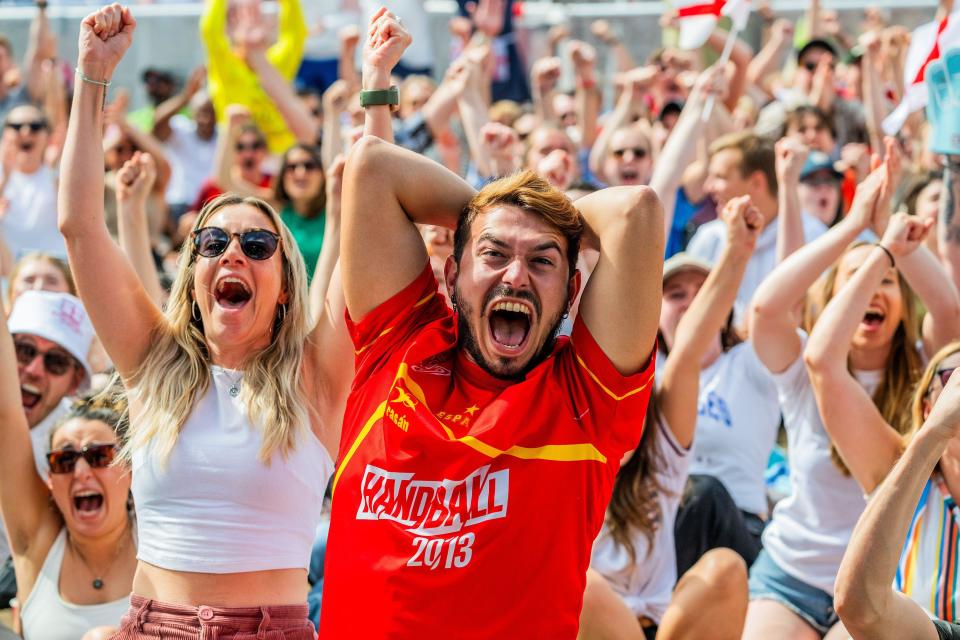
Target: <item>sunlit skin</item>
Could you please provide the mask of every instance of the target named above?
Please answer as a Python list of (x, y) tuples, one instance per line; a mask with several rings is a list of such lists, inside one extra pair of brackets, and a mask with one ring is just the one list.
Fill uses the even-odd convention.
[(800, 181), (797, 190), (802, 210), (814, 216), (825, 224), (830, 225), (837, 216), (840, 198), (840, 181), (828, 171), (820, 171)]
[(577, 120), (576, 104), (574, 98), (568, 94), (558, 93), (553, 96), (553, 107), (556, 120), (560, 122), (563, 127), (569, 127), (576, 126)]
[[(891, 347), (893, 337), (903, 318), (903, 302), (897, 270), (890, 268), (872, 297), (865, 313), (865, 319), (858, 326), (852, 340), (851, 357), (855, 364), (863, 356), (870, 360), (884, 361)], [(841, 257), (833, 290), (834, 296), (848, 282), (874, 249), (871, 244), (853, 248)], [(869, 322), (866, 319), (867, 314), (879, 314), (879, 321)]]
[[(3, 132), (6, 142), (13, 145), (16, 150), (14, 158), (14, 169), (20, 173), (31, 174), (39, 170), (42, 166), (44, 152), (49, 140), (49, 128), (43, 128), (38, 131), (31, 131), (29, 127), (22, 127), (16, 129), (5, 127)], [(45, 121), (43, 114), (40, 110), (30, 104), (16, 107), (9, 112), (5, 124), (19, 124)]]
[(821, 48), (813, 47), (804, 53), (803, 58), (798, 61), (798, 65), (794, 77), (794, 88), (806, 95), (810, 93), (813, 81), (813, 73), (807, 69), (807, 65), (813, 65), (815, 69), (821, 58), (826, 56), (832, 62), (833, 56), (830, 52)]
[(609, 149), (603, 161), (603, 174), (611, 186), (634, 185), (643, 185), (648, 184), (651, 176), (653, 162), (650, 143), (648, 137), (636, 127), (627, 127), (620, 129), (613, 133), (609, 145)]
[[(520, 377), (549, 354), (555, 333), (563, 316), (580, 287), (579, 272), (571, 278), (566, 257), (566, 240), (562, 233), (538, 216), (508, 205), (497, 207), (474, 219), (459, 267), (451, 255), (445, 266), (446, 287), (451, 290), (460, 315), (461, 343), (470, 358), (490, 374), (505, 379)], [(529, 325), (521, 343), (508, 347), (494, 337), (491, 314), (495, 305), (502, 302), (518, 303), (528, 309)]]
[[(203, 332), (214, 363), (227, 368), (237, 368), (250, 354), (268, 346), (272, 338), (272, 329), (278, 305), (286, 302), (288, 297), (284, 287), (282, 268), (282, 244), (268, 260), (253, 260), (247, 257), (240, 248), (239, 238), (233, 236), (225, 252), (216, 258), (205, 258), (196, 254), (193, 284), (193, 293), (203, 324)], [(201, 227), (219, 227), (230, 233), (240, 233), (254, 229), (265, 229), (276, 233), (277, 231), (269, 217), (251, 205), (239, 204), (224, 207), (204, 221)], [(249, 294), (249, 298), (237, 306), (217, 298), (218, 287), (227, 278), (237, 278)]]
[[(289, 151), (287, 155), (287, 166), (283, 175), (284, 189), (287, 195), (295, 204), (308, 202), (317, 195), (324, 185), (324, 175), (321, 168), (312, 155), (303, 149), (296, 148)], [(313, 168), (306, 167), (312, 164)]]
[(735, 149), (723, 149), (713, 154), (709, 161), (707, 178), (705, 184), (705, 190), (714, 200), (718, 210), (721, 210), (729, 199), (743, 195), (750, 195), (752, 188), (750, 182), (741, 172), (741, 152)]
[(417, 113), (426, 103), (432, 95), (435, 89), (431, 83), (423, 81), (417, 81), (404, 84), (404, 91), (400, 91), (400, 102), (398, 106), (399, 115), (403, 120)]
[[(126, 467), (115, 465), (94, 469), (81, 456), (72, 473), (49, 473), (47, 483), (56, 504), (72, 536), (79, 538), (97, 538), (123, 531), (128, 525), (127, 500), (130, 489), (131, 475)], [(54, 432), (50, 450), (74, 449), (78, 451), (87, 445), (117, 443), (116, 435), (108, 425), (100, 421), (76, 418), (67, 422)], [(92, 492), (103, 496), (102, 506), (96, 509), (78, 509), (76, 495)]]
[[(707, 278), (707, 274), (700, 269), (688, 268), (671, 275), (664, 283), (659, 325), (666, 349), (672, 348), (679, 323)], [(722, 350), (719, 333), (714, 345), (705, 352), (702, 365), (706, 366), (717, 358)]]
[[(943, 193), (943, 184), (941, 180), (933, 180), (921, 190), (917, 197), (915, 205), (915, 214), (923, 220), (930, 219), (936, 221), (939, 215), (940, 200)], [(927, 235), (926, 243), (928, 248), (936, 254), (934, 255), (939, 255), (937, 234), (932, 232)]]
[(38, 290), (62, 293), (70, 293), (69, 285), (62, 271), (48, 260), (44, 258), (33, 258), (19, 265), (16, 277), (10, 284), (11, 292), (11, 304), (25, 291)]
[[(24, 411), (29, 425), (32, 428), (41, 422), (60, 402), (63, 398), (74, 394), (83, 378), (84, 373), (80, 367), (73, 365), (62, 375), (53, 375), (46, 370), (42, 355), (38, 355), (30, 362), (26, 364), (17, 363)], [(15, 343), (26, 342), (31, 344), (42, 354), (53, 350), (66, 354), (67, 352), (58, 344), (33, 334), (18, 334), (14, 336)]]
[(530, 133), (530, 144), (526, 160), (526, 169), (536, 170), (538, 164), (552, 152), (558, 149), (565, 150), (571, 157), (576, 158), (576, 151), (568, 136), (557, 130), (549, 128), (539, 128)]

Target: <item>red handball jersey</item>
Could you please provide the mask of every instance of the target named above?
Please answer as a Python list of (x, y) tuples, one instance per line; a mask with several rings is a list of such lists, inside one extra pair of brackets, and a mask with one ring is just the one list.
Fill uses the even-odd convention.
[(322, 639), (412, 638), (418, 639), (575, 638), (592, 543), (602, 523), (621, 456), (638, 444), (653, 379), (653, 359), (640, 374), (621, 376), (578, 319), (570, 339), (560, 338), (553, 354), (518, 382), (492, 378), (457, 348), (456, 318), (438, 294), (436, 280), (428, 265), (414, 282), (355, 324), (347, 320), (357, 352), (355, 381), (346, 409), (338, 467), (334, 480), (331, 532), (326, 556), (320, 635)]

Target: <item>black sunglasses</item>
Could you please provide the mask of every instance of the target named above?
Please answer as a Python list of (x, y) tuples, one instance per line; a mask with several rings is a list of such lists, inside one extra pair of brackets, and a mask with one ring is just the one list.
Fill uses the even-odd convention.
[(18, 363), (23, 366), (28, 366), (39, 356), (43, 355), (43, 363), (44, 367), (49, 374), (56, 376), (61, 376), (68, 372), (74, 364), (74, 358), (66, 352), (59, 349), (52, 349), (46, 352), (41, 352), (36, 345), (29, 342), (17, 341), (15, 344), (15, 352)]
[(252, 143), (237, 143), (235, 148), (238, 153), (249, 151), (255, 151), (260, 150), (265, 148), (265, 144), (262, 142), (256, 142)]
[(632, 151), (634, 156), (638, 159), (642, 159), (646, 157), (648, 153), (647, 149), (640, 147), (636, 147), (632, 148), (628, 148), (616, 149), (612, 150), (613, 155), (618, 158), (622, 158), (628, 150)]
[[(814, 62), (807, 62), (803, 63), (803, 67), (808, 71), (812, 73), (817, 69), (818, 63)], [(836, 70), (836, 64), (834, 63), (829, 64), (831, 70)]]
[(319, 169), (321, 165), (311, 160), (301, 162), (291, 162), (286, 165), (286, 170), (293, 171), (299, 168), (301, 168), (308, 172), (311, 172)]
[(116, 450), (116, 444), (94, 444), (85, 446), (79, 450), (71, 448), (51, 451), (46, 455), (49, 468), (51, 473), (59, 474), (72, 473), (75, 469), (78, 460), (82, 457), (91, 468), (98, 469), (108, 467), (115, 458)]
[(36, 133), (47, 128), (47, 123), (43, 121), (32, 121), (28, 122), (8, 122), (4, 124), (6, 128), (18, 131), (18, 132), (26, 128), (32, 133)]
[(942, 386), (946, 386), (951, 376), (958, 367), (950, 367), (942, 369), (936, 371), (936, 374), (939, 378)]
[(280, 239), (279, 235), (264, 229), (254, 229), (239, 233), (230, 233), (219, 227), (208, 226), (194, 231), (193, 242), (195, 253), (206, 258), (214, 258), (224, 254), (233, 237), (238, 237), (242, 253), (252, 260), (266, 260), (273, 256), (279, 244)]

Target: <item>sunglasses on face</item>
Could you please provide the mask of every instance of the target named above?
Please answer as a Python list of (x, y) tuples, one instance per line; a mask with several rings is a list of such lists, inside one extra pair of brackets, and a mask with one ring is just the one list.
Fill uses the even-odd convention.
[(261, 142), (255, 142), (251, 143), (236, 143), (236, 151), (239, 153), (247, 152), (251, 152), (261, 150), (265, 148), (265, 144)]
[(26, 128), (32, 133), (36, 133), (47, 128), (47, 124), (42, 121), (32, 121), (30, 122), (22, 122), (18, 123), (14, 122), (9, 122), (5, 124), (6, 128), (14, 130), (19, 132)]
[(936, 371), (936, 374), (939, 378), (942, 386), (946, 386), (951, 376), (958, 367), (950, 367), (942, 369)]
[(614, 149), (612, 152), (613, 155), (618, 158), (622, 158), (628, 150), (632, 152), (635, 158), (642, 159), (646, 157), (648, 153), (646, 149), (641, 147), (636, 147), (634, 148), (630, 148)]
[(301, 168), (307, 172), (317, 171), (320, 167), (317, 163), (311, 160), (301, 162), (291, 162), (287, 164), (287, 170), (294, 171)]
[(39, 356), (43, 356), (43, 363), (44, 367), (49, 374), (56, 376), (61, 376), (68, 372), (74, 366), (74, 358), (67, 353), (59, 349), (52, 349), (46, 352), (41, 352), (34, 344), (27, 342), (15, 342), (15, 352), (18, 363), (24, 367), (29, 365)]
[(79, 450), (71, 448), (50, 451), (47, 455), (47, 460), (51, 474), (62, 474), (74, 472), (78, 460), (82, 457), (91, 468), (98, 469), (104, 468), (110, 465), (114, 459), (116, 451), (116, 444), (94, 444), (85, 446)]
[(245, 256), (253, 260), (267, 260), (275, 253), (279, 243), (279, 235), (263, 229), (254, 229), (239, 233), (229, 233), (223, 229), (211, 226), (202, 228), (194, 232), (194, 237), (193, 241), (195, 253), (206, 258), (214, 258), (224, 254), (233, 237), (239, 238), (240, 247)]
[[(803, 63), (803, 67), (808, 71), (812, 73), (817, 69), (818, 63), (816, 62), (810, 61)], [(835, 64), (831, 63), (829, 66), (831, 70), (837, 69)]]

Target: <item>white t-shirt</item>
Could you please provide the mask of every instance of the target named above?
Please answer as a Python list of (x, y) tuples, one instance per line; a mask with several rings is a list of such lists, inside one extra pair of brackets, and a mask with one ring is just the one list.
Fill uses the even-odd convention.
[[(746, 319), (746, 313), (754, 293), (761, 283), (777, 264), (777, 255), (776, 248), (779, 225), (779, 220), (774, 220), (762, 230), (757, 240), (753, 254), (747, 264), (734, 307), (736, 324), (742, 324)], [(712, 264), (717, 262), (726, 244), (727, 232), (724, 222), (719, 218), (700, 226), (686, 249), (686, 253)], [(805, 244), (813, 241), (827, 230), (827, 226), (811, 215), (803, 213), (801, 217), (803, 225)]]
[(163, 147), (171, 168), (171, 176), (165, 195), (167, 202), (174, 204), (192, 204), (197, 198), (204, 181), (210, 176), (214, 166), (216, 143), (216, 134), (209, 140), (203, 140), (196, 135), (196, 123), (180, 113), (170, 119), (171, 132)]
[(636, 561), (631, 564), (629, 552), (611, 538), (606, 525), (602, 529), (592, 549), (591, 566), (608, 580), (614, 591), (620, 595), (636, 616), (644, 616), (659, 623), (670, 602), (677, 578), (674, 525), (679, 504), (688, 475), (689, 451), (678, 444), (669, 428), (658, 421), (655, 445), (664, 464), (657, 478), (663, 490), (657, 495), (662, 519), (654, 535), (654, 545), (651, 551), (646, 535), (637, 531), (633, 537)]
[[(853, 477), (843, 475), (831, 460), (830, 442), (817, 407), (812, 386), (801, 354), (784, 372), (772, 375), (778, 391), (788, 440), (791, 494), (778, 503), (762, 537), (764, 549), (781, 569), (798, 580), (832, 595), (837, 571), (855, 525), (866, 505), (863, 491)], [(872, 395), (881, 381), (882, 371), (854, 372), (860, 384)], [(804, 346), (807, 334), (799, 332)]]
[(42, 166), (39, 170), (31, 174), (12, 171), (2, 196), (9, 201), (9, 210), (0, 223), (5, 239), (15, 258), (31, 251), (44, 251), (60, 257), (66, 257), (66, 249), (64, 240), (58, 229), (57, 218), (57, 175), (48, 167)]
[(710, 475), (721, 481), (740, 509), (758, 515), (767, 514), (767, 501), (764, 480), (764, 471), (777, 435), (780, 421), (780, 406), (772, 376), (759, 360), (750, 342), (734, 346), (701, 372), (697, 420), (690, 474)]

